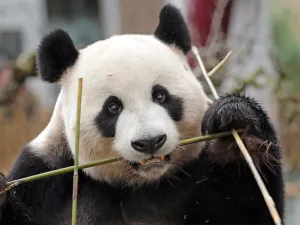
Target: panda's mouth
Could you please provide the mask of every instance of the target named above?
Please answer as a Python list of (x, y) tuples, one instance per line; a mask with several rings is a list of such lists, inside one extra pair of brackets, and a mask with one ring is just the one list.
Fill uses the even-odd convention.
[(151, 158), (137, 162), (129, 162), (129, 163), (133, 168), (138, 169), (149, 169), (155, 167), (162, 167), (167, 163), (170, 161), (170, 154), (163, 156), (152, 156)]

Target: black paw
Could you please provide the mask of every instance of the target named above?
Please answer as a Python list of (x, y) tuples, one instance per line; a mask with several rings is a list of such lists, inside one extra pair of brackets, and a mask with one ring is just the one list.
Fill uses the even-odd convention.
[(5, 177), (1, 172), (0, 175), (0, 210), (3, 207), (6, 202), (7, 196), (7, 192), (1, 194), (1, 193), (6, 187), (6, 185), (7, 181)]
[(268, 138), (269, 134), (273, 134), (273, 128), (272, 128), (267, 115), (264, 111), (259, 104), (252, 99), (244, 96), (236, 95), (229, 95), (221, 98), (211, 105), (209, 109), (207, 110), (203, 119), (201, 128), (203, 134), (210, 134), (228, 131), (232, 129), (243, 129), (243, 133), (252, 134), (263, 139)]

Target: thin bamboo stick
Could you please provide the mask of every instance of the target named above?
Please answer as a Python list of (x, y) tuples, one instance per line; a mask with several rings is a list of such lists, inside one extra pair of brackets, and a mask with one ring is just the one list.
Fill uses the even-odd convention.
[[(276, 225), (280, 225), (282, 224), (281, 219), (276, 209), (275, 204), (272, 198), (268, 192), (263, 181), (256, 168), (250, 155), (238, 134), (235, 129), (232, 129), (232, 133), (243, 155), (251, 170), (263, 196), (269, 210), (274, 222)], [(199, 53), (197, 48), (193, 45), (192, 50), (196, 57), (204, 76), (215, 98), (215, 99), (219, 99), (219, 96), (214, 86), (209, 77)]]
[[(69, 166), (71, 167), (67, 167), (47, 172), (27, 177), (16, 180), (11, 181), (7, 183), (8, 187), (15, 186), (25, 183), (42, 179), (74, 171), (74, 166)], [(233, 136), (231, 132), (222, 132), (220, 133), (205, 135), (201, 136), (187, 139), (181, 141), (179, 145), (187, 145), (195, 143), (200, 142), (206, 141), (218, 138)], [(90, 163), (81, 165), (77, 166), (79, 170), (96, 166), (104, 165), (105, 164), (119, 161), (123, 158), (119, 157), (114, 157), (110, 158), (94, 161)], [(238, 130), (239, 133), (243, 130)]]
[(221, 62), (208, 73), (208, 76), (211, 77), (213, 75), (223, 66), (230, 56), (232, 52), (233, 51), (230, 51)]
[[(25, 183), (42, 179), (54, 176), (59, 175), (66, 173), (73, 172), (74, 170), (74, 166), (69, 166), (71, 167), (60, 168), (62, 169), (53, 170), (48, 172), (42, 173), (35, 175), (30, 176), (23, 178), (11, 181), (6, 184), (9, 186), (13, 185), (17, 186), (17, 185)], [(103, 165), (109, 163), (115, 162), (121, 160), (121, 158), (119, 157), (113, 157), (109, 158), (95, 161), (92, 162), (87, 164), (79, 165), (78, 168), (80, 170), (87, 168)]]
[(73, 190), (72, 209), (72, 225), (76, 225), (77, 207), (78, 184), (79, 174), (78, 174), (79, 154), (79, 150), (80, 130), (80, 124), (81, 108), (82, 92), (82, 88), (83, 78), (79, 78), (78, 83), (77, 110), (76, 126), (75, 147), (74, 167), (73, 184)]
[[(199, 142), (201, 142), (215, 139), (220, 138), (232, 136), (232, 134), (229, 130), (229, 132), (223, 132), (214, 134), (206, 135), (201, 136), (187, 139), (180, 141), (180, 145), (187, 145)], [(238, 130), (238, 132), (240, 132), (243, 130)]]

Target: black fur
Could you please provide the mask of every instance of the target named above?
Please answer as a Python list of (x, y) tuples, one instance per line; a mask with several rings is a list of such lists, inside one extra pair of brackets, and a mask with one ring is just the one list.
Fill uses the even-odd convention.
[(65, 70), (73, 66), (77, 59), (79, 55), (79, 53), (75, 47), (69, 35), (64, 31), (59, 29), (47, 35), (43, 38), (39, 47), (38, 48), (37, 57), (38, 71), (44, 81), (52, 83), (59, 81)]
[[(215, 225), (227, 224), (234, 225), (274, 225), (272, 219), (262, 196), (250, 170), (243, 158), (237, 155), (232, 155), (232, 152), (237, 152), (235, 141), (231, 138), (224, 138), (218, 140), (207, 142), (202, 154), (195, 160), (183, 166), (169, 178), (137, 188), (125, 187), (121, 184), (116, 186), (111, 186), (104, 182), (97, 182), (89, 178), (80, 171), (79, 178), (78, 213), (78, 225), (112, 224), (116, 225), (129, 224), (204, 225), (208, 224)], [(208, 110), (203, 120), (203, 133), (227, 131), (231, 128), (248, 128), (243, 135), (244, 140), (248, 138), (254, 140), (254, 144), (246, 146), (250, 153), (258, 160), (260, 167), (260, 172), (263, 177), (268, 190), (273, 199), (282, 219), (284, 219), (284, 198), (280, 148), (275, 132), (269, 119), (263, 109), (252, 99), (241, 96), (226, 96), (215, 102)], [(3, 209), (1, 225), (8, 224), (39, 225), (70, 224), (71, 220), (72, 194), (72, 173), (61, 175), (21, 185), (9, 192), (8, 202)], [(51, 170), (57, 168), (48, 165), (45, 160), (30, 153), (30, 148), (25, 148), (18, 159), (8, 177), (9, 180), (15, 179)], [(74, 163), (66, 155), (57, 157), (58, 167), (69, 166)], [(276, 159), (270, 167), (269, 162), (262, 159), (267, 151), (269, 155), (268, 160)], [(268, 141), (271, 145), (261, 145), (259, 150), (255, 142), (261, 143)], [(69, 151), (67, 146), (63, 146), (65, 151)]]
[(103, 105), (101, 112), (98, 115), (95, 120), (97, 126), (103, 137), (114, 137), (115, 135), (116, 125), (118, 118), (120, 114), (112, 114), (108, 109), (108, 105), (112, 102), (117, 102), (122, 105), (122, 103), (118, 98), (114, 96), (109, 96), (111, 97), (108, 97)]
[(169, 4), (166, 4), (162, 9), (160, 13), (159, 19), (159, 23), (154, 33), (155, 36), (163, 42), (169, 45), (173, 44), (184, 52), (185, 54), (189, 52), (191, 48), (191, 40), (187, 24), (186, 23), (179, 10), (175, 7)]
[[(0, 194), (0, 220), (1, 221), (2, 214), (2, 210), (1, 210), (3, 207), (4, 206), (5, 206), (7, 199), (7, 194), (6, 192), (2, 194)], [(5, 176), (1, 173), (0, 174), (0, 191), (5, 189), (6, 187), (6, 180)]]
[[(0, 173), (0, 190), (4, 190), (6, 186), (6, 180), (4, 174)], [(1, 208), (4, 204), (5, 204), (7, 195), (7, 193), (3, 193), (5, 194), (0, 195), (0, 210)]]
[(166, 94), (166, 98), (165, 102), (161, 103), (160, 105), (166, 109), (173, 120), (177, 122), (181, 120), (183, 116), (183, 104), (182, 99), (176, 96), (170, 94), (166, 88), (160, 85), (155, 85), (152, 90), (152, 97), (155, 93), (159, 92), (163, 92)]

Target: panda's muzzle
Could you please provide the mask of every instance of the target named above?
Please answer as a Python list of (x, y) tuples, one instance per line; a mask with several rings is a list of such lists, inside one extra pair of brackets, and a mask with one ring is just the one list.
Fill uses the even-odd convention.
[(167, 138), (167, 134), (163, 134), (153, 137), (154, 138), (136, 140), (131, 142), (131, 145), (133, 149), (141, 153), (143, 153), (147, 155), (151, 155), (152, 157), (138, 162), (128, 163), (131, 165), (136, 169), (146, 169), (152, 167), (161, 167), (165, 165), (169, 161), (170, 157), (169, 155), (165, 155), (157, 156), (157, 152), (163, 147), (166, 142)]

